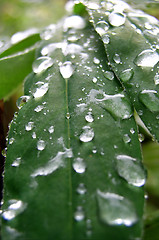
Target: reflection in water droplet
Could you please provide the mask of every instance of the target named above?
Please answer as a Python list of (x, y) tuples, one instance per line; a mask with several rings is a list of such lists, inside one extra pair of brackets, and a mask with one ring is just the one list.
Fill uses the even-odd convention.
[(17, 100), (16, 104), (19, 110), (20, 109), (25, 105), (25, 103), (29, 101), (30, 97), (31, 96), (22, 96)]
[(82, 158), (76, 158), (73, 163), (73, 168), (76, 172), (81, 174), (85, 172), (86, 168), (86, 164)]
[(112, 225), (120, 225), (131, 226), (138, 221), (137, 217), (133, 203), (131, 202), (127, 199), (122, 196), (115, 193), (105, 192), (101, 192), (99, 189), (97, 192), (97, 196), (99, 211), (99, 216), (101, 221), (107, 224)]
[(38, 58), (34, 61), (32, 66), (34, 73), (40, 73), (44, 71), (53, 65), (53, 59), (49, 57), (40, 57)]
[(93, 115), (92, 117), (92, 112), (88, 112), (86, 116), (85, 115), (85, 120), (88, 122), (93, 122), (94, 120)]
[(37, 106), (34, 110), (35, 112), (39, 112), (43, 110), (44, 106), (41, 105)]
[(103, 21), (100, 21), (96, 24), (95, 29), (96, 30), (98, 34), (102, 36), (103, 34), (104, 36), (106, 32), (109, 28), (109, 24), (107, 22)]
[(133, 69), (127, 69), (123, 71), (119, 74), (121, 75), (119, 76), (122, 81), (125, 82), (129, 81), (132, 77), (134, 73)]
[(111, 25), (117, 27), (123, 25), (125, 22), (126, 18), (124, 14), (117, 12), (113, 12), (109, 14), (108, 18)]
[(9, 201), (9, 207), (5, 210), (3, 211), (2, 216), (5, 220), (9, 220), (8, 221), (13, 219), (19, 214), (24, 211), (27, 205), (28, 204), (24, 203), (20, 200), (17, 200), (13, 199)]
[(60, 65), (60, 72), (63, 78), (66, 79), (70, 78), (73, 74), (74, 70), (74, 68), (71, 62), (69, 61), (68, 61), (64, 62), (64, 63)]
[(21, 161), (21, 157), (17, 157), (19, 158), (16, 158), (14, 162), (13, 162), (11, 166), (16, 167), (18, 167), (20, 165)]
[(76, 211), (74, 215), (74, 219), (79, 222), (80, 221), (84, 220), (85, 216), (83, 209), (83, 207), (79, 206), (78, 206)]
[(114, 78), (114, 73), (111, 71), (106, 71), (105, 70), (104, 75), (108, 80), (113, 80)]
[(113, 58), (114, 62), (117, 64), (121, 64), (121, 60), (119, 54), (115, 54)]
[(159, 83), (159, 73), (156, 73), (155, 77), (154, 78), (155, 85), (158, 85)]
[(117, 170), (119, 175), (125, 179), (128, 183), (135, 186), (140, 187), (144, 185), (146, 180), (145, 172), (143, 168), (139, 162), (136, 159), (126, 155), (118, 155), (116, 159), (116, 164)]
[(84, 184), (82, 183), (80, 183), (77, 189), (77, 193), (81, 194), (79, 195), (84, 195), (87, 191), (87, 190)]
[(25, 130), (27, 131), (31, 131), (32, 130), (34, 126), (34, 122), (28, 122), (25, 126)]
[(129, 135), (127, 134), (126, 133), (123, 137), (123, 141), (126, 143), (130, 143), (131, 141), (131, 139)]
[(37, 149), (41, 151), (45, 149), (46, 144), (45, 141), (41, 140), (40, 139), (37, 143)]
[(83, 129), (83, 131), (79, 138), (80, 138), (80, 141), (85, 142), (90, 142), (94, 137), (94, 132), (92, 128), (88, 126), (85, 126), (81, 129)]
[(93, 62), (98, 65), (100, 62), (100, 60), (95, 57), (94, 56)]
[(159, 98), (157, 92), (158, 91), (152, 90), (142, 90), (144, 91), (140, 92), (139, 97), (140, 101), (151, 111), (154, 112), (158, 112), (159, 110)]
[(134, 62), (137, 66), (144, 67), (153, 67), (158, 63), (159, 59), (159, 54), (155, 51), (151, 49), (147, 49), (143, 51), (135, 58)]
[(48, 130), (50, 134), (54, 132), (54, 126), (50, 126)]
[(34, 98), (39, 98), (43, 96), (47, 93), (49, 85), (50, 84), (46, 83), (45, 84), (42, 82), (37, 82), (36, 86), (37, 84), (37, 87), (34, 93), (33, 94)]

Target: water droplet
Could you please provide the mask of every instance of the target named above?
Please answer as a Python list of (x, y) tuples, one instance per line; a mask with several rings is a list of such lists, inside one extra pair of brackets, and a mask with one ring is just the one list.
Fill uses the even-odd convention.
[(106, 71), (105, 70), (104, 75), (108, 80), (113, 80), (114, 78), (114, 73), (111, 71)]
[(119, 54), (115, 54), (113, 58), (114, 62), (117, 64), (121, 64), (121, 60)]
[(91, 80), (95, 83), (97, 82), (97, 78), (95, 77)]
[(104, 35), (103, 37), (102, 35), (102, 39), (104, 43), (105, 44), (109, 44), (110, 40), (110, 39), (109, 35)]
[(34, 73), (40, 73), (44, 71), (53, 65), (53, 59), (49, 57), (40, 57), (38, 58), (34, 61), (32, 66)]
[(70, 78), (73, 74), (74, 70), (74, 68), (71, 62), (69, 61), (68, 61), (64, 62), (64, 63), (60, 65), (60, 72), (63, 78), (66, 79)]
[(83, 129), (83, 131), (79, 138), (80, 138), (80, 141), (84, 142), (88, 142), (92, 141), (92, 140), (94, 137), (94, 132), (92, 128), (88, 126), (85, 126), (81, 129)]
[(94, 56), (93, 62), (98, 65), (100, 62), (100, 60), (95, 57)]
[(159, 83), (159, 73), (156, 73), (154, 79), (155, 85), (158, 85)]
[(79, 195), (84, 195), (87, 191), (87, 190), (84, 184), (82, 183), (80, 183), (77, 189), (77, 193), (81, 194)]
[(80, 173), (84, 173), (86, 169), (86, 165), (83, 159), (81, 158), (76, 158), (73, 163), (73, 168), (76, 172), (82, 174)]
[(24, 203), (20, 200), (13, 200), (15, 199), (9, 201), (9, 207), (7, 209), (3, 211), (2, 216), (5, 220), (9, 220), (8, 221), (13, 219), (19, 214), (24, 211), (27, 205), (28, 204)]
[(36, 137), (36, 133), (34, 131), (32, 134), (32, 138), (35, 139)]
[(135, 186), (140, 187), (144, 185), (146, 180), (145, 173), (144, 169), (143, 168), (139, 162), (136, 159), (126, 155), (118, 155), (117, 157), (116, 164), (117, 170), (119, 175), (125, 179), (128, 183)]
[(34, 110), (35, 112), (39, 112), (43, 110), (44, 106), (41, 105), (37, 106)]
[(126, 133), (123, 137), (123, 141), (126, 143), (130, 143), (131, 141), (131, 139), (129, 135), (127, 134)]
[(132, 134), (136, 133), (135, 132), (135, 131), (132, 127), (130, 130), (131, 135)]
[(79, 222), (80, 221), (84, 220), (85, 217), (84, 213), (83, 208), (84, 207), (78, 206), (74, 215), (75, 220)]
[(11, 39), (11, 43), (14, 44), (15, 44), (32, 35), (39, 32), (38, 31), (36, 28), (32, 28), (25, 31), (19, 32), (18, 32), (13, 35), (12, 35)]
[(42, 39), (47, 40), (51, 39), (54, 35), (56, 31), (56, 25), (55, 24), (51, 24), (45, 28), (43, 32), (42, 30), (42, 33), (40, 35)]
[(125, 23), (126, 17), (125, 15), (119, 12), (113, 12), (109, 14), (108, 18), (111, 25), (117, 27), (123, 25)]
[(72, 35), (68, 37), (68, 41), (71, 42), (77, 42), (79, 39), (79, 37), (75, 35)]
[(143, 142), (145, 138), (145, 136), (141, 133), (138, 134), (139, 140), (141, 142)]
[(109, 24), (107, 22), (103, 21), (99, 21), (96, 25), (95, 30), (96, 30), (98, 34), (102, 36), (102, 35), (106, 35), (105, 34), (109, 28)]
[(144, 91), (140, 92), (139, 97), (140, 101), (151, 111), (154, 112), (158, 112), (159, 110), (159, 98), (157, 92), (158, 91), (150, 90), (142, 90)]
[(67, 113), (66, 114), (66, 119), (70, 119), (71, 117), (69, 112)]
[(134, 73), (133, 69), (127, 69), (123, 71), (119, 74), (121, 75), (119, 76), (122, 81), (125, 82), (129, 81), (132, 77)]
[(21, 157), (17, 157), (19, 158), (16, 158), (13, 162), (11, 166), (16, 167), (18, 167), (20, 165), (21, 161)]
[(9, 140), (9, 144), (14, 144), (12, 143), (16, 140), (14, 138), (10, 138)]
[(64, 31), (66, 31), (70, 28), (78, 29), (82, 29), (85, 28), (86, 24), (85, 20), (81, 17), (76, 15), (72, 15), (74, 16), (67, 17), (64, 22), (63, 27)]
[(41, 151), (45, 149), (46, 144), (45, 141), (41, 140), (40, 139), (37, 143), (37, 149)]
[(89, 122), (93, 122), (94, 120), (93, 115), (92, 117), (92, 112), (88, 112), (86, 116), (85, 117), (86, 121)]
[(97, 192), (97, 197), (99, 209), (99, 216), (102, 222), (103, 222), (110, 225), (120, 225), (131, 226), (138, 221), (137, 217), (133, 203), (131, 202), (127, 199), (122, 196), (115, 193), (107, 192), (101, 192), (99, 189)]
[(63, 49), (63, 53), (65, 56), (69, 54), (75, 55), (76, 54), (81, 54), (83, 50), (83, 47), (79, 45), (72, 43), (70, 45), (69, 43), (64, 51)]
[(34, 126), (34, 122), (28, 122), (25, 126), (25, 130), (27, 131), (31, 131), (32, 130)]
[(33, 94), (34, 98), (39, 98), (45, 95), (48, 90), (49, 84), (47, 83), (44, 84), (43, 82), (38, 82), (35, 84), (39, 87), (36, 88), (34, 93)]
[(134, 62), (137, 66), (144, 67), (153, 67), (158, 63), (159, 59), (159, 55), (156, 51), (149, 49), (147, 49), (143, 51), (135, 58)]
[(25, 103), (29, 101), (30, 97), (31, 96), (22, 96), (17, 100), (16, 104), (19, 109), (21, 109), (25, 104)]
[(54, 126), (50, 126), (48, 130), (50, 134), (54, 132)]

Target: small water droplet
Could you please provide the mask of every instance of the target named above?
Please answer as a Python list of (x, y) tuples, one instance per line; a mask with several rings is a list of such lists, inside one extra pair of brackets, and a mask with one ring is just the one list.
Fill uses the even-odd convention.
[(111, 225), (120, 225), (131, 226), (135, 223), (136, 223), (138, 219), (137, 217), (133, 203), (129, 200), (118, 194), (109, 192), (101, 192), (99, 189), (97, 192), (97, 196), (99, 211), (99, 216), (102, 222)]
[(117, 170), (119, 175), (125, 179), (128, 183), (135, 186), (140, 187), (144, 185), (146, 180), (145, 172), (143, 168), (139, 162), (136, 159), (126, 155), (118, 155), (117, 157), (116, 164)]
[(143, 142), (145, 138), (145, 136), (141, 133), (138, 134), (139, 140), (141, 142)]
[(86, 116), (85, 115), (85, 120), (88, 122), (93, 122), (94, 120), (92, 113), (93, 112), (88, 112)]
[(54, 132), (54, 126), (50, 126), (48, 130), (50, 134)]
[(155, 85), (158, 85), (159, 83), (159, 73), (156, 73), (154, 79)]
[(119, 76), (122, 81), (125, 82), (129, 81), (132, 77), (134, 73), (133, 69), (127, 69), (123, 71), (122, 71)]
[(114, 78), (114, 73), (111, 71), (105, 71), (104, 74), (105, 78), (107, 78), (107, 79), (112, 81)]
[(88, 126), (85, 126), (81, 129), (83, 129), (83, 131), (79, 138), (80, 138), (80, 141), (84, 142), (88, 142), (92, 141), (92, 140), (94, 137), (94, 132), (92, 128)]
[(37, 87), (38, 88), (36, 88), (34, 93), (33, 94), (34, 98), (39, 98), (43, 96), (47, 93), (49, 85), (48, 83), (38, 82), (36, 83)]
[(27, 131), (31, 131), (32, 130), (34, 126), (34, 122), (28, 122), (25, 126), (25, 130)]
[(78, 222), (84, 220), (85, 216), (84, 211), (82, 206), (78, 206), (74, 215), (75, 220)]
[(37, 143), (37, 149), (41, 151), (45, 149), (46, 144), (45, 141), (41, 140), (40, 139)]
[(34, 131), (32, 134), (32, 138), (35, 139), (36, 139), (36, 133)]
[(38, 58), (34, 61), (32, 66), (34, 73), (38, 73), (38, 74), (44, 71), (53, 65), (53, 63), (54, 63), (52, 58), (48, 57), (40, 57)]
[(21, 157), (19, 157), (15, 159), (12, 164), (13, 167), (18, 167), (20, 165), (21, 161)]
[(154, 112), (158, 112), (159, 110), (159, 98), (157, 92), (158, 91), (152, 90), (142, 90), (144, 91), (140, 92), (139, 97), (140, 101), (151, 111)]
[(19, 214), (24, 211), (27, 205), (28, 204), (23, 203), (21, 200), (17, 200), (14, 199), (10, 200), (9, 201), (9, 207), (5, 210), (3, 211), (2, 216), (4, 219), (8, 221), (13, 219)]
[(102, 36), (102, 35), (106, 35), (105, 34), (109, 28), (109, 24), (107, 22), (103, 21), (100, 21), (96, 24), (95, 29), (96, 30), (98, 34)]
[(22, 96), (17, 100), (16, 104), (19, 110), (20, 109), (25, 105), (25, 103), (29, 101), (30, 97), (31, 96)]
[(91, 80), (95, 83), (97, 82), (97, 78), (95, 77)]
[(114, 62), (117, 64), (121, 64), (121, 60), (119, 54), (115, 54), (113, 58)]
[(39, 112), (43, 110), (44, 106), (41, 105), (37, 106), (34, 110), (35, 112)]
[(85, 28), (86, 24), (85, 20), (83, 20), (85, 19), (77, 15), (72, 15), (74, 16), (67, 17), (65, 20), (63, 25), (64, 31), (66, 31), (70, 28), (78, 29), (82, 29)]
[(110, 43), (110, 39), (109, 35), (104, 35), (103, 37), (102, 35), (102, 39), (104, 43), (105, 44), (109, 44)]
[(132, 134), (136, 133), (135, 132), (135, 131), (132, 127), (130, 130), (131, 135)]
[(143, 51), (135, 58), (134, 62), (137, 66), (144, 67), (153, 67), (158, 63), (159, 59), (159, 54), (155, 51), (151, 49), (147, 49)]
[(40, 35), (42, 39), (47, 40), (51, 39), (54, 35), (56, 31), (56, 25), (55, 24), (51, 24), (45, 28), (43, 32), (42, 30), (42, 33)]
[(81, 194), (79, 195), (84, 195), (87, 191), (87, 190), (84, 184), (82, 183), (80, 183), (77, 189), (77, 193)]
[(119, 12), (114, 12), (110, 13), (108, 17), (109, 21), (109, 23), (113, 26), (117, 27), (123, 25), (125, 23), (126, 17), (125, 15)]
[(10, 138), (9, 140), (9, 144), (14, 144), (12, 143), (16, 140), (14, 138)]
[(73, 163), (73, 168), (76, 172), (81, 174), (85, 172), (86, 168), (86, 164), (82, 158), (76, 158)]
[(64, 62), (64, 63), (60, 65), (60, 72), (63, 78), (66, 79), (70, 78), (73, 74), (74, 72), (74, 68), (71, 62), (69, 61), (68, 61)]
[(94, 57), (93, 62), (98, 65), (100, 62), (100, 60), (98, 58)]
[(123, 137), (123, 141), (126, 143), (130, 143), (131, 141), (131, 139), (129, 135), (127, 134), (126, 133)]
[(75, 35), (72, 35), (68, 37), (68, 41), (71, 42), (77, 42), (79, 39), (79, 37)]
[(69, 112), (67, 113), (66, 114), (66, 119), (70, 119), (71, 117)]

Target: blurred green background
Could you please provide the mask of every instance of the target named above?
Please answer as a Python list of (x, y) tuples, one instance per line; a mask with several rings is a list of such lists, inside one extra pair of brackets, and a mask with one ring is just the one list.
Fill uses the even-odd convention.
[[(35, 27), (41, 29), (46, 26), (52, 23), (55, 23), (62, 17), (66, 14), (65, 8), (64, 7), (67, 0), (0, 0), (0, 40), (7, 36), (11, 37), (15, 33), (19, 31), (23, 31), (27, 29)], [(142, 143), (144, 160), (145, 165), (148, 170), (148, 178), (146, 186), (146, 192), (147, 194), (145, 208), (145, 229), (144, 240), (159, 240), (159, 144), (154, 142), (146, 137)], [(127, 2), (132, 4), (135, 8), (139, 8), (152, 15), (159, 19), (159, 0), (144, 0), (140, 1), (136, 0), (126, 0)], [(14, 112), (17, 110), (16, 105), (16, 101), (18, 97), (22, 94), (22, 85), (15, 95), (10, 98), (4, 105), (4, 116), (5, 121), (4, 124), (5, 132), (7, 132), (7, 126), (12, 117)]]

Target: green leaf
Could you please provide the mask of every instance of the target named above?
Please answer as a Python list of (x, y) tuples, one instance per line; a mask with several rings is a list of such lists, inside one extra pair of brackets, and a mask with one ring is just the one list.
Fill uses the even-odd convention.
[(37, 54), (39, 58), (33, 63), (33, 72), (26, 79), (24, 89), (24, 95), (19, 101), (20, 110), (12, 123), (9, 134), (7, 157), (5, 169), (4, 192), (4, 200), (2, 216), (2, 238), (7, 240), (14, 236), (15, 239), (36, 239), (41, 240), (60, 239), (75, 240), (90, 239), (129, 240), (142, 237), (142, 220), (144, 201), (144, 195), (145, 171), (141, 163), (142, 159), (136, 124), (133, 115), (133, 109), (122, 87), (109, 67), (103, 44), (98, 35), (89, 23), (79, 16), (70, 16), (64, 20), (63, 27), (57, 24), (56, 35), (51, 40), (42, 42)]
[[(90, 15), (90, 19), (99, 35), (100, 35), (105, 46), (106, 53), (110, 62), (110, 64), (117, 77), (121, 82), (130, 98), (131, 101), (143, 122), (144, 122), (149, 131), (159, 140), (159, 133), (158, 129), (159, 121), (159, 110), (158, 81), (159, 77), (158, 68), (159, 57), (158, 50), (158, 34), (159, 30), (158, 25), (158, 20), (140, 11), (132, 9), (129, 5), (119, 2), (113, 4), (109, 6), (107, 4), (103, 5), (97, 2), (95, 3), (94, 8), (91, 2), (84, 2)], [(104, 13), (107, 9), (107, 14)]]

